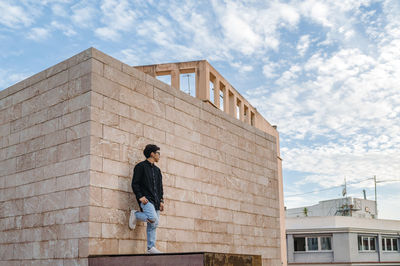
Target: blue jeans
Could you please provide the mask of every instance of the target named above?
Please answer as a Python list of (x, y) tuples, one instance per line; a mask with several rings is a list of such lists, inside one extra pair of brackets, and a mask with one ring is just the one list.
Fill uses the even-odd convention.
[[(147, 222), (147, 248), (149, 249), (155, 246), (156, 238), (156, 229), (158, 225), (159, 221), (159, 217), (160, 211), (156, 211), (154, 206), (150, 201), (146, 204), (140, 203), (141, 209), (142, 207), (143, 212), (136, 212), (135, 215), (138, 220), (145, 222)], [(154, 222), (148, 222), (150, 221), (148, 220), (152, 221)]]

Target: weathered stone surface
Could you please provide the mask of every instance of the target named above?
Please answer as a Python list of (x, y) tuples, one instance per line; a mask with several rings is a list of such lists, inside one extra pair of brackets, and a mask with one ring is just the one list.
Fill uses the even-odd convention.
[[(277, 138), (232, 117), (211, 105), (175, 89), (95, 49), (91, 48), (0, 93), (0, 263), (8, 264), (13, 258), (17, 265), (88, 265), (87, 255), (143, 253), (146, 247), (146, 226), (140, 222), (134, 231), (128, 230), (129, 209), (139, 207), (131, 190), (131, 180), (134, 165), (145, 158), (141, 152), (147, 143), (154, 143), (161, 147), (161, 160), (158, 164), (163, 173), (165, 209), (160, 218), (157, 247), (165, 252), (180, 252), (207, 251), (262, 254), (263, 265), (273, 265), (280, 261), (278, 178)], [(215, 256), (213, 261), (224, 261), (224, 257)]]

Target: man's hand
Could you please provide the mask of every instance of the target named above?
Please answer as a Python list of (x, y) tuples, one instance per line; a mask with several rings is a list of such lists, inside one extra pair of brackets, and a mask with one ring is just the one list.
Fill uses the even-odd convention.
[(164, 203), (162, 202), (160, 202), (160, 210), (161, 212), (164, 211)]
[(144, 196), (139, 199), (139, 200), (142, 204), (146, 205), (148, 202), (147, 198)]

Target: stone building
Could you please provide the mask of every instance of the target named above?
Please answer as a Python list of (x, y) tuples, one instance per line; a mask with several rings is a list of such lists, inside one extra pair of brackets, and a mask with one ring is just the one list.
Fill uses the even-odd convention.
[[(145, 224), (139, 224), (136, 230), (130, 231), (127, 225), (130, 209), (136, 205), (130, 185), (133, 165), (143, 159), (142, 150), (147, 143), (155, 143), (161, 147), (162, 159), (159, 165), (163, 173), (166, 209), (161, 217), (158, 232), (158, 248), (165, 252), (208, 251), (245, 254), (261, 254), (264, 265), (281, 265), (287, 252), (281, 250), (281, 240), (284, 235), (283, 218), (282, 179), (278, 132), (214, 69), (205, 61), (134, 68), (91, 48), (0, 92), (0, 265), (88, 265), (88, 255), (144, 253), (146, 243)], [(175, 74), (194, 71), (197, 79), (196, 97), (192, 97), (179, 90)], [(225, 107), (220, 110), (217, 100), (210, 99), (210, 80), (215, 94), (223, 94)], [(171, 73), (172, 87), (154, 78), (163, 67), (162, 74)]]

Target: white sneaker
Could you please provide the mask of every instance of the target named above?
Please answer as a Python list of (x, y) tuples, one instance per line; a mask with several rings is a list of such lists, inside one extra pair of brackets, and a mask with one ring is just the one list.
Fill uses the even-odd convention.
[(147, 250), (148, 255), (149, 254), (156, 254), (163, 253), (154, 247), (153, 247)]
[(135, 229), (137, 220), (135, 215), (136, 211), (137, 210), (131, 210), (130, 214), (129, 223), (129, 227), (131, 230)]

